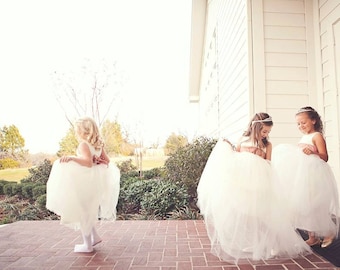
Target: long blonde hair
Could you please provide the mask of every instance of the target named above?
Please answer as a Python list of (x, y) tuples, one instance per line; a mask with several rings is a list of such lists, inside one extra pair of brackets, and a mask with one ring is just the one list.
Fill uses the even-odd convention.
[(101, 138), (100, 134), (99, 129), (96, 123), (92, 118), (88, 117), (84, 117), (79, 119), (75, 122), (75, 129), (78, 140), (83, 140), (89, 143), (90, 144), (97, 150), (103, 147), (104, 145), (103, 139)]

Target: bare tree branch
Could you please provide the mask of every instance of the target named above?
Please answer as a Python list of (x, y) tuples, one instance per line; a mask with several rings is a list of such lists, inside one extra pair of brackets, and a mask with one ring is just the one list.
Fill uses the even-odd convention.
[(120, 87), (122, 83), (122, 78), (119, 78), (117, 71), (116, 62), (107, 64), (104, 60), (99, 67), (92, 67), (92, 62), (87, 59), (84, 65), (81, 65), (80, 72), (76, 73), (72, 72), (69, 74), (54, 72), (55, 90), (57, 100), (65, 114), (66, 119), (70, 122), (70, 119), (84, 115), (88, 113), (95, 119), (99, 126), (101, 126), (112, 109), (115, 103), (119, 101), (118, 97), (120, 93)]

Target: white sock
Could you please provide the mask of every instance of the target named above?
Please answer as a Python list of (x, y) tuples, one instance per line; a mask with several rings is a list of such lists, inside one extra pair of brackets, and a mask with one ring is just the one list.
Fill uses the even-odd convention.
[(98, 234), (95, 228), (93, 226), (91, 233), (91, 242), (92, 246), (94, 246), (101, 242), (102, 242), (102, 240)]
[(83, 240), (84, 242), (83, 244), (79, 244), (75, 245), (74, 250), (74, 252), (92, 252), (93, 250), (92, 244), (91, 241), (91, 235), (86, 235), (82, 233)]

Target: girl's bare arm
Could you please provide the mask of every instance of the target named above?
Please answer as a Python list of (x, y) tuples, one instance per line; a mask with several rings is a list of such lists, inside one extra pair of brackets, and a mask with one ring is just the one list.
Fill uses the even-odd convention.
[(312, 153), (317, 155), (326, 162), (328, 161), (328, 154), (325, 140), (322, 134), (320, 132), (313, 137), (313, 142), (317, 149), (317, 151), (316, 153)]
[(265, 159), (270, 160), (271, 160), (272, 149), (272, 145), (269, 141), (266, 147), (266, 154)]
[(78, 149), (78, 153), (80, 153), (76, 156), (64, 156), (60, 158), (60, 162), (67, 162), (72, 161), (76, 162), (81, 165), (84, 166), (88, 167), (92, 167), (93, 163), (92, 155), (88, 146), (86, 143), (83, 142), (79, 144)]

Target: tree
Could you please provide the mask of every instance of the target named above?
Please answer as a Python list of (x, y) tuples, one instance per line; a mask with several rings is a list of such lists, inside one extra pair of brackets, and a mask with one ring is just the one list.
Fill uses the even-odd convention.
[(124, 141), (121, 129), (121, 127), (117, 121), (112, 122), (108, 120), (106, 120), (103, 124), (101, 131), (101, 133), (105, 142), (105, 149), (108, 154), (120, 154), (122, 151), (122, 146)]
[(25, 141), (23, 137), (21, 135), (18, 128), (14, 125), (9, 125), (11, 126), (4, 126), (0, 131), (0, 148), (1, 152), (3, 152), (9, 154), (14, 157), (19, 154), (22, 154), (24, 151)]
[(76, 153), (76, 149), (78, 145), (78, 141), (75, 135), (75, 132), (73, 127), (71, 126), (67, 132), (67, 134), (62, 139), (60, 143), (59, 144), (60, 148), (58, 152), (57, 151), (57, 156), (62, 157), (60, 156), (67, 155), (73, 155)]
[[(108, 154), (124, 154), (128, 153), (128, 155), (132, 151), (130, 146), (123, 137), (120, 124), (116, 121), (112, 122), (108, 120), (106, 120), (103, 125), (101, 129), (101, 134), (105, 143), (105, 149)], [(62, 139), (59, 144), (60, 148), (56, 155), (60, 157), (64, 155), (73, 155), (76, 153), (76, 149), (79, 143), (77, 139), (75, 133), (74, 128), (72, 125), (67, 132), (67, 133)]]
[(188, 138), (182, 135), (177, 135), (174, 133), (172, 133), (168, 138), (166, 141), (166, 143), (164, 149), (166, 155), (169, 155), (175, 153), (179, 148), (183, 147), (188, 144)]
[(62, 73), (55, 71), (53, 76), (55, 87), (55, 94), (58, 102), (65, 114), (67, 120), (72, 125), (74, 119), (79, 117), (90, 116), (96, 121), (99, 127), (101, 127), (113, 105), (119, 101), (120, 91), (120, 86), (124, 80), (124, 74), (117, 71), (116, 63), (109, 62), (109, 63), (103, 60), (98, 63), (86, 59), (84, 64), (79, 72), (72, 72)]

